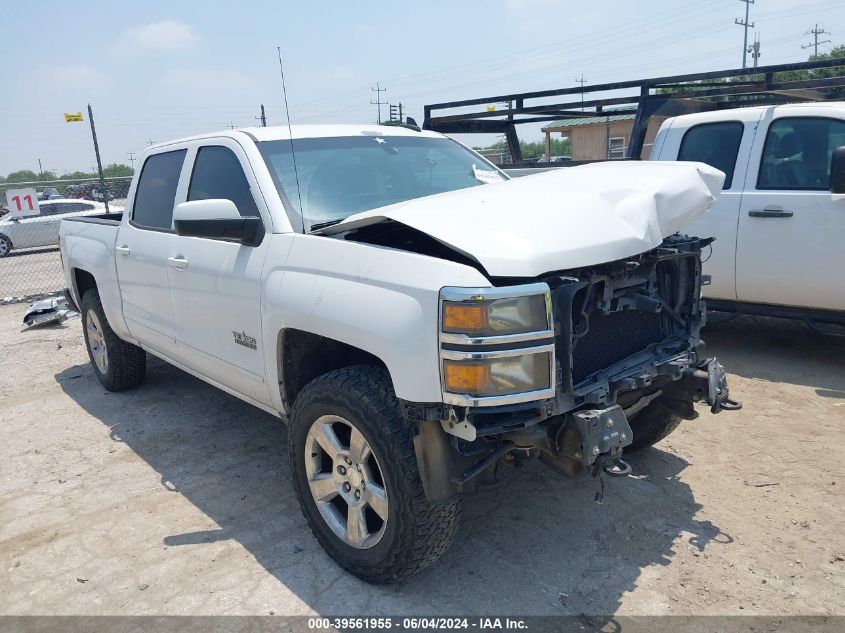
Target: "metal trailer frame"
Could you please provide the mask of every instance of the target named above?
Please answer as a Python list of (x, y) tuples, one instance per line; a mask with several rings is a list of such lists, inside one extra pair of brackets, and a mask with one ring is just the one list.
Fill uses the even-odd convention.
[[(642, 152), (649, 118), (658, 113), (669, 117), (686, 113), (758, 105), (773, 105), (797, 101), (824, 101), (832, 98), (832, 89), (845, 87), (845, 57), (798, 63), (763, 66), (753, 69), (732, 69), (549, 90), (508, 94), (425, 105), (423, 128), (446, 133), (492, 133), (505, 135), (513, 164), (523, 164), (516, 126), (521, 124), (551, 121), (563, 118), (591, 117), (624, 114), (636, 114), (627, 158), (638, 159)], [(837, 67), (835, 76), (791, 81), (778, 81), (776, 73), (817, 70)], [(626, 96), (608, 96), (581, 100), (584, 94), (606, 93), (625, 90), (633, 93)], [(527, 101), (553, 97), (565, 97), (550, 103), (528, 105)], [(507, 110), (489, 110), (486, 105), (508, 102)], [(441, 112), (460, 108), (474, 108), (454, 115)], [(713, 80), (732, 80), (729, 84)], [(483, 111), (473, 106), (486, 106)]]

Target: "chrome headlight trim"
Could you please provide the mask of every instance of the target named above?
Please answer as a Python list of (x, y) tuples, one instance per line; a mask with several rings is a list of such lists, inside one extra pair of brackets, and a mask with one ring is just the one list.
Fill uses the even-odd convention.
[[(438, 310), (438, 330), (440, 349), (439, 366), (443, 403), (471, 407), (494, 406), (544, 400), (554, 397), (556, 388), (556, 369), (553, 321), (550, 290), (547, 284), (541, 282), (517, 286), (503, 287), (471, 288), (445, 287), (441, 289)], [(547, 354), (549, 359), (548, 388), (503, 395), (481, 396), (448, 392), (445, 388), (444, 360), (478, 360), (509, 357), (542, 353)], [(546, 329), (513, 334), (479, 336), (475, 335), (443, 332), (443, 301), (468, 302), (520, 297), (532, 295), (544, 295), (546, 310)], [(449, 347), (472, 346), (473, 349), (444, 349), (444, 345)], [(498, 346), (519, 343), (517, 347), (502, 349)], [(496, 346), (496, 349), (484, 349), (485, 346)]]

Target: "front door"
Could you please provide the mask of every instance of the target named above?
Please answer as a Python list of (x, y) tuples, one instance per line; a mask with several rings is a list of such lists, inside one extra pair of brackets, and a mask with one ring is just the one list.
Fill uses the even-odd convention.
[(168, 277), (168, 261), (175, 236), (172, 229), (172, 219), (180, 177), (186, 153), (184, 149), (150, 155), (144, 163), (132, 205), (125, 211), (131, 214), (128, 224), (124, 223), (119, 229), (115, 247), (117, 271), (125, 321), (130, 332), (143, 346), (171, 358), (178, 357), (174, 335), (174, 316)]
[[(255, 400), (267, 404), (268, 392), (265, 384), (261, 328), (261, 274), (270, 235), (266, 235), (260, 245), (253, 246), (217, 239), (177, 236), (171, 246), (169, 275), (172, 301), (175, 318), (175, 335), (181, 357), (187, 366)], [(204, 145), (197, 144), (186, 200), (231, 199), (243, 216), (263, 216), (265, 227), (269, 227), (269, 216), (247, 160), (240, 147), (234, 140), (222, 139), (203, 140)]]
[(739, 301), (845, 311), (845, 247), (845, 201), (829, 193), (831, 157), (834, 149), (845, 144), (845, 120), (827, 117), (830, 110), (820, 107), (801, 111), (802, 117), (773, 115), (765, 134), (758, 132), (740, 212), (737, 246), (737, 297)]

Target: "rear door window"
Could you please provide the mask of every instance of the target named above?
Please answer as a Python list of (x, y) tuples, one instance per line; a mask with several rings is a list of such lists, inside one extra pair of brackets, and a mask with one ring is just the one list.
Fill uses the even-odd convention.
[(182, 167), (186, 153), (185, 149), (157, 154), (147, 158), (142, 169), (138, 184), (134, 202), (132, 219), (134, 223), (142, 227), (167, 230), (171, 229), (176, 192)]
[(259, 213), (246, 176), (236, 155), (229, 148), (221, 146), (205, 146), (200, 148), (195, 161), (188, 194), (188, 201), (211, 199), (226, 199), (233, 202), (242, 216), (258, 217)]
[(726, 176), (723, 189), (731, 189), (739, 149), (744, 128), (742, 122), (717, 122), (697, 125), (691, 128), (684, 134), (678, 156), (678, 160), (685, 161), (696, 161), (705, 163), (724, 172)]

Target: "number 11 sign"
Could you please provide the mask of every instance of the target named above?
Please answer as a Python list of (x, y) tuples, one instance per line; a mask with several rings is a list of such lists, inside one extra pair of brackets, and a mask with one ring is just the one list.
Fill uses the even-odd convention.
[(40, 214), (38, 202), (37, 194), (34, 188), (28, 188), (24, 189), (10, 189), (6, 191), (7, 207), (10, 212), (9, 217), (19, 217), (36, 216)]

